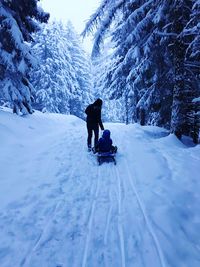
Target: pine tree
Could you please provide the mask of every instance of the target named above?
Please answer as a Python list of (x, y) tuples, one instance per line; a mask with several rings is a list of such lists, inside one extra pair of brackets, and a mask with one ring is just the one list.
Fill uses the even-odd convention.
[(37, 22), (36, 21), (48, 22), (49, 14), (43, 12), (43, 10), (37, 6), (37, 0), (18, 0), (20, 1), (12, 0), (7, 1), (3, 0), (0, 3), (0, 54), (0, 82), (1, 86), (0, 97), (10, 102), (13, 107), (13, 112), (19, 114), (21, 110), (22, 114), (32, 113), (31, 101), (32, 101), (33, 88), (29, 81), (28, 72), (34, 63), (34, 56), (31, 54), (29, 45), (26, 43), (32, 41), (31, 33), (39, 29)]
[(34, 68), (31, 74), (32, 85), (33, 84), (36, 91), (36, 102), (34, 106), (35, 108), (40, 110), (58, 113), (70, 113), (70, 109), (69, 105), (70, 97), (73, 93), (75, 86), (78, 86), (75, 79), (75, 74), (72, 67), (72, 60), (70, 54), (68, 50), (68, 40), (64, 38), (65, 30), (62, 24), (63, 23), (53, 22), (43, 26), (40, 32), (35, 35), (35, 41), (33, 45), (32, 50), (37, 56), (38, 60), (37, 68)]
[(92, 85), (91, 82), (91, 75), (90, 64), (86, 54), (80, 44), (80, 40), (71, 23), (66, 26), (59, 22), (54, 21), (54, 22), (43, 26), (41, 32), (38, 32), (35, 36), (35, 42), (32, 49), (38, 58), (38, 63), (37, 68), (33, 69), (31, 75), (31, 79), (36, 91), (36, 102), (34, 106), (35, 108), (40, 110), (59, 113), (72, 114), (82, 118), (84, 117), (84, 112), (86, 104), (88, 104), (90, 100), (91, 90)]
[[(124, 98), (126, 114), (127, 118), (131, 117), (135, 120), (139, 120), (141, 124), (154, 124), (168, 128), (180, 138), (182, 134), (190, 134), (192, 125), (189, 119), (189, 115), (198, 113), (195, 108), (192, 99), (199, 94), (199, 66), (197, 62), (194, 58), (198, 58), (199, 54), (199, 0), (155, 0), (142, 1), (137, 0), (117, 1), (108, 1), (104, 0), (98, 9), (91, 17), (84, 30), (83, 35), (92, 31), (96, 28), (93, 55), (97, 55), (108, 31), (110, 31), (115, 45), (113, 56), (115, 60), (106, 77), (106, 82), (114, 98)], [(193, 68), (188, 68), (189, 63)]]
[(186, 84), (188, 95), (187, 94), (188, 101), (186, 118), (188, 126), (190, 130), (190, 135), (192, 136), (194, 143), (198, 143), (199, 136), (200, 122), (200, 104), (199, 100), (200, 92), (200, 63), (199, 65), (200, 59), (200, 27), (198, 26), (200, 19), (200, 2), (197, 0), (193, 1), (192, 11), (189, 22), (186, 26), (184, 30), (184, 39), (189, 45), (187, 46), (185, 62), (186, 80)]
[[(88, 23), (84, 32), (84, 34), (95, 24), (94, 18), (96, 18), (96, 22), (98, 26), (93, 52), (93, 54), (97, 53), (100, 46), (98, 36), (106, 33), (106, 29), (104, 29), (107, 25), (111, 26), (112, 35), (116, 48), (114, 52), (115, 62), (109, 72), (107, 82), (110, 91), (112, 92), (113, 98), (123, 98), (126, 106), (127, 113), (126, 117), (129, 117), (135, 120), (138, 112), (135, 111), (137, 102), (141, 99), (137, 108), (142, 110), (146, 110), (146, 114), (150, 114), (150, 109), (155, 108), (161, 105), (159, 98), (159, 94), (156, 90), (158, 87), (158, 83), (164, 80), (163, 77), (166, 71), (164, 67), (162, 69), (155, 64), (162, 64), (164, 61), (164, 55), (158, 58), (157, 53), (158, 49), (161, 50), (164, 46), (164, 41), (162, 45), (155, 47), (155, 44), (158, 44), (161, 38), (156, 33), (159, 29), (154, 25), (161, 24), (160, 18), (155, 17), (160, 7), (160, 1), (132, 1), (117, 1), (113, 4), (107, 2), (107, 13), (104, 5), (104, 9), (98, 9), (99, 15), (95, 14)], [(165, 102), (167, 93), (162, 93), (162, 97)], [(112, 18), (110, 20), (110, 24), (104, 22), (108, 21), (107, 17)], [(157, 97), (156, 103), (151, 103), (152, 98), (154, 101)], [(151, 118), (146, 118), (145, 121), (148, 122)], [(105, 18), (103, 15), (105, 13)]]
[(192, 2), (189, 0), (181, 1), (183, 0), (175, 0), (171, 11), (172, 23), (171, 29), (175, 36), (174, 42), (172, 43), (173, 47), (172, 54), (174, 66), (174, 73), (175, 77), (174, 81), (173, 100), (172, 108), (171, 131), (179, 138), (188, 130), (186, 117), (187, 109), (187, 97), (188, 91), (185, 82), (186, 82), (185, 61), (186, 52), (187, 46), (184, 41), (182, 34), (185, 27), (189, 21), (192, 7)]
[[(94, 94), (95, 98), (101, 98), (103, 101), (103, 105), (104, 107), (102, 111), (102, 115), (104, 121), (124, 121), (125, 119), (125, 112), (122, 99), (119, 100), (113, 99), (112, 91), (109, 90), (108, 81), (107, 83), (108, 78), (108, 74), (114, 63), (114, 59), (109, 52), (113, 50), (113, 45), (109, 38), (107, 39), (105, 43), (101, 52), (96, 58), (93, 58), (92, 63), (93, 74), (94, 84)], [(105, 114), (103, 111), (106, 110)]]
[(75, 91), (74, 91), (70, 100), (70, 110), (71, 114), (73, 114), (79, 117), (84, 118), (84, 114), (85, 106), (88, 105), (91, 100), (92, 87), (91, 64), (89, 57), (84, 50), (81, 44), (81, 40), (79, 35), (76, 32), (71, 22), (72, 21), (68, 21), (66, 28), (66, 32), (65, 37), (68, 41), (68, 49), (71, 56), (72, 61), (72, 65), (75, 73), (75, 77), (78, 84)]

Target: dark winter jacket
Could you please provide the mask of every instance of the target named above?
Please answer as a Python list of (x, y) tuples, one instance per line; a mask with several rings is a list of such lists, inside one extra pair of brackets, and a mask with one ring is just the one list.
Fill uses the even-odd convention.
[(107, 152), (111, 151), (112, 145), (112, 139), (110, 137), (110, 132), (109, 130), (105, 130), (103, 133), (103, 136), (99, 139), (98, 146), (98, 150), (101, 152)]
[(99, 124), (99, 125), (101, 129), (101, 130), (105, 130), (104, 129), (101, 118), (101, 106), (96, 100), (94, 103), (89, 105), (86, 109), (85, 112), (87, 115), (87, 123), (90, 125), (94, 125), (94, 126), (98, 124)]

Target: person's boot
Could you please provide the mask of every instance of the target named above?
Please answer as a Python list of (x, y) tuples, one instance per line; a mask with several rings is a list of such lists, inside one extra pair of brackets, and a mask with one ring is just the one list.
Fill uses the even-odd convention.
[(88, 145), (88, 152), (91, 152), (92, 148), (91, 149), (91, 145)]
[(117, 153), (117, 146), (114, 146), (113, 151), (113, 153)]
[(98, 148), (99, 147), (93, 147), (92, 150), (95, 155), (99, 150), (98, 149)]

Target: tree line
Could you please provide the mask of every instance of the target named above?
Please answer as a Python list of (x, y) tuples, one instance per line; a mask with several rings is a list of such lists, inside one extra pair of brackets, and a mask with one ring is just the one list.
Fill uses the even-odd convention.
[(31, 114), (34, 109), (52, 112), (70, 114), (83, 118), (85, 106), (90, 102), (92, 85), (90, 60), (82, 47), (80, 38), (69, 21), (65, 26), (60, 22), (48, 22), (50, 15), (42, 10), (38, 4), (39, 0), (0, 0), (0, 84), (1, 88), (0, 93), (0, 104), (8, 102), (14, 113), (21, 114)]
[(109, 61), (114, 63), (109, 66), (109, 70), (103, 78), (104, 87), (110, 99), (122, 99), (126, 115), (126, 122), (133, 121), (139, 121), (142, 125), (147, 124), (151, 124), (166, 127), (179, 138), (184, 134), (189, 135), (193, 138), (194, 142), (198, 142), (198, 138), (200, 123), (200, 103), (199, 99), (200, 93), (200, 29), (199, 25), (200, 17), (200, 2), (196, 0), (122, 0), (115, 1), (108, 0), (102, 0), (100, 5), (96, 11), (90, 18), (86, 25), (83, 36), (93, 32), (95, 37), (92, 55), (94, 58), (98, 57), (103, 45), (103, 41), (110, 37), (113, 47), (113, 51)]
[[(92, 79), (90, 62), (80, 43), (80, 38), (76, 33), (71, 23), (66, 25), (56, 22), (47, 24), (50, 15), (42, 10), (38, 4), (39, 0), (0, 0), (0, 104), (8, 101), (16, 114), (31, 114), (34, 108), (45, 111), (73, 114), (83, 118), (83, 107), (93, 98), (93, 94), (106, 99), (107, 119), (129, 122), (138, 122), (143, 125), (156, 125), (166, 127), (179, 138), (185, 134), (191, 136), (196, 144), (198, 140), (200, 124), (200, 16), (200, 0), (102, 0), (96, 11), (87, 22), (83, 35), (94, 33), (94, 44), (92, 53), (93, 69), (93, 77)], [(105, 41), (107, 46), (102, 46)]]

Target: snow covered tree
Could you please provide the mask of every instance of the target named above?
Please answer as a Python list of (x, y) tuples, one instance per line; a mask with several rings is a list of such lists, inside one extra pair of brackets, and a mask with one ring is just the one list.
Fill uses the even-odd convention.
[[(108, 75), (108, 85), (112, 94), (113, 98), (124, 98), (127, 107), (127, 100), (135, 105), (138, 101), (138, 99), (144, 96), (144, 100), (139, 103), (145, 103), (154, 90), (156, 82), (155, 81), (155, 64), (152, 59), (154, 55), (151, 53), (155, 50), (150, 49), (156, 42), (157, 37), (154, 33), (155, 29), (154, 23), (156, 12), (158, 6), (151, 1), (117, 1), (114, 3), (110, 1), (104, 1), (102, 6), (87, 24), (84, 34), (92, 28), (96, 23), (100, 25), (95, 36), (95, 43), (93, 51), (93, 55), (97, 53), (103, 36), (106, 32), (107, 27), (112, 27), (113, 38), (116, 48), (114, 52), (115, 62)], [(112, 22), (114, 19), (114, 25), (112, 26)], [(135, 117), (135, 114), (130, 116)]]
[(41, 31), (35, 34), (35, 41), (31, 50), (37, 55), (38, 63), (36, 68), (34, 68), (31, 74), (31, 80), (34, 87), (36, 91), (35, 99), (36, 99), (34, 107), (40, 110), (58, 113), (70, 113), (69, 102), (70, 96), (75, 89), (73, 88), (78, 86), (75, 79), (75, 74), (72, 67), (72, 60), (68, 50), (68, 40), (64, 38), (64, 34), (65, 30), (61, 22), (59, 23), (54, 21), (54, 22), (42, 26)]
[(104, 121), (121, 121), (121, 122), (125, 120), (125, 113), (124, 106), (123, 103), (122, 105), (123, 99), (113, 99), (112, 94), (107, 83), (109, 70), (112, 69), (113, 64), (115, 59), (112, 57), (110, 51), (114, 50), (113, 49), (112, 44), (109, 37), (108, 39), (105, 43), (100, 54), (92, 60), (93, 79), (94, 81), (94, 91), (93, 91), (95, 98), (101, 98), (103, 101), (102, 117)]
[(192, 47), (198, 47), (198, 37), (191, 34), (188, 35), (190, 26), (195, 24), (192, 31), (198, 31), (199, 1), (195, 0), (180, 0), (175, 1), (171, 0), (141, 0), (129, 0), (125, 1), (121, 0), (115, 1), (103, 0), (100, 6), (87, 23), (83, 36), (97, 28), (94, 41), (93, 56), (96, 56), (101, 48), (101, 43), (110, 29), (115, 45), (115, 49), (113, 53), (115, 60), (107, 76), (107, 83), (114, 98), (126, 98), (125, 102), (128, 117), (129, 109), (136, 121), (138, 118), (141, 124), (154, 124), (169, 128), (179, 137), (190, 132), (190, 126), (188, 123), (187, 114), (190, 110), (188, 103), (189, 99), (188, 94), (195, 95), (193, 91), (197, 91), (197, 85), (188, 87), (188, 79), (192, 81), (191, 76), (186, 68), (188, 46), (192, 52)]
[(185, 61), (186, 82), (185, 84), (188, 93), (187, 96), (188, 106), (187, 104), (186, 120), (190, 130), (190, 134), (192, 137), (195, 143), (198, 143), (199, 136), (200, 122), (200, 106), (199, 102), (200, 90), (200, 63), (199, 65), (200, 59), (200, 29), (199, 25), (200, 17), (200, 1), (194, 0), (192, 8), (192, 12), (189, 23), (186, 26), (184, 30), (184, 38), (188, 44), (186, 52)]
[(72, 64), (73, 69), (74, 69), (75, 76), (76, 82), (77, 80), (78, 85), (73, 92), (70, 101), (70, 113), (82, 118), (84, 117), (84, 112), (83, 114), (84, 108), (87, 104), (88, 105), (91, 100), (91, 96), (93, 84), (92, 85), (91, 64), (89, 57), (84, 50), (81, 44), (81, 40), (79, 35), (76, 32), (71, 22), (69, 20), (66, 27), (66, 30), (65, 37), (68, 41), (68, 49), (71, 56)]
[(33, 89), (29, 81), (28, 72), (34, 63), (34, 56), (31, 54), (30, 47), (27, 42), (32, 41), (31, 33), (39, 29), (38, 25), (36, 21), (47, 22), (49, 14), (43, 12), (43, 10), (37, 6), (38, 0), (1, 0), (0, 3), (0, 83), (1, 85), (0, 98), (9, 101), (13, 107), (13, 111), (18, 114), (22, 112), (23, 114), (32, 113), (31, 103), (32, 99)]
[(187, 124), (186, 118), (187, 102), (187, 88), (185, 82), (186, 82), (185, 62), (185, 58), (187, 46), (184, 41), (184, 35), (182, 35), (184, 29), (188, 22), (189, 22), (192, 5), (192, 2), (189, 0), (181, 1), (183, 0), (176, 0), (173, 4), (170, 11), (170, 16), (171, 24), (170, 28), (171, 32), (174, 36), (174, 41), (172, 44), (172, 54), (174, 70), (174, 84), (173, 97), (172, 112), (171, 127), (171, 131), (177, 135), (177, 137), (181, 138), (182, 134), (186, 132)]
[(38, 63), (36, 68), (31, 72), (31, 80), (36, 92), (35, 96), (36, 100), (34, 107), (40, 110), (59, 113), (72, 114), (83, 118), (84, 114), (85, 105), (89, 103), (90, 99), (91, 83), (90, 64), (84, 51), (80, 45), (80, 40), (70, 23), (66, 26), (59, 22), (54, 21), (54, 22), (43, 26), (40, 32), (35, 34), (35, 41), (32, 48), (34, 53), (38, 58)]

